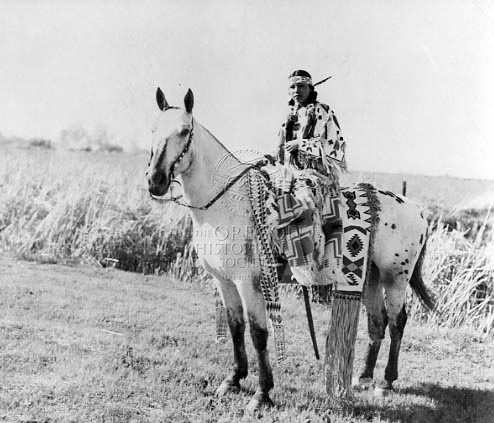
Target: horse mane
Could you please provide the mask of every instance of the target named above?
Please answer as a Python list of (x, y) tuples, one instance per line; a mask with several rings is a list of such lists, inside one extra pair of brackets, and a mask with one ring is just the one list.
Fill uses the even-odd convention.
[(239, 162), (242, 163), (242, 160), (241, 160), (232, 152), (208, 129), (203, 125), (197, 121), (194, 122), (200, 125), (201, 129), (205, 131), (217, 144), (221, 146), (225, 153), (230, 155)]

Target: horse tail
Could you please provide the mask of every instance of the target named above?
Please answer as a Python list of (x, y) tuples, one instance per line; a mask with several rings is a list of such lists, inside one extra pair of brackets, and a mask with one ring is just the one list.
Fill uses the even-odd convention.
[(435, 307), (435, 301), (432, 295), (426, 286), (423, 280), (422, 275), (422, 269), (424, 258), (426, 251), (426, 247), (427, 241), (426, 239), (423, 246), (413, 272), (409, 283), (412, 289), (419, 298), (419, 299), (424, 306), (430, 310), (433, 310)]

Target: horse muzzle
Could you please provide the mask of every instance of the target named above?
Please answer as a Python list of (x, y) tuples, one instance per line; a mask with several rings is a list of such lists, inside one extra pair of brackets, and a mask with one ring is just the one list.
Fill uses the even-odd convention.
[(148, 174), (148, 190), (151, 195), (161, 197), (159, 196), (163, 196), (167, 193), (170, 183), (170, 178), (164, 173), (159, 171), (155, 171)]

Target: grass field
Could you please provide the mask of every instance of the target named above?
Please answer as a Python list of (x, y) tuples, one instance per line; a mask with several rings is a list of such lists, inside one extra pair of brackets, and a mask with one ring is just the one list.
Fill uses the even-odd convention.
[[(251, 372), (241, 393), (218, 400), (213, 395), (232, 360), (231, 343), (214, 343), (214, 299), (210, 288), (198, 284), (87, 266), (39, 265), (2, 256), (0, 260), (0, 306), (2, 310), (0, 354), (0, 422), (198, 422), (243, 422), (252, 420), (243, 415), (243, 410), (255, 388), (257, 369), (251, 358)], [(257, 422), (393, 422), (490, 423), (494, 421), (494, 343), (465, 330), (450, 330), (412, 323), (406, 328), (400, 360), (400, 377), (395, 385), (396, 392), (385, 399), (376, 399), (368, 393), (357, 393), (353, 403), (338, 411), (327, 409), (321, 363), (315, 360), (306, 324), (302, 302), (289, 295), (282, 299), (287, 335), (288, 358), (284, 366), (274, 366), (275, 387), (272, 396), (277, 406), (262, 412)], [(314, 306), (314, 315), (319, 344), (323, 347), (329, 311), (322, 306)], [(356, 349), (356, 367), (361, 366), (365, 337), (364, 319), (362, 315)], [(382, 378), (388, 346), (386, 341), (375, 374)], [(249, 340), (248, 350), (252, 359), (253, 350)]]
[[(212, 395), (231, 360), (231, 345), (213, 343), (214, 319), (212, 291), (206, 282), (184, 283), (190, 279), (189, 261), (176, 259), (186, 253), (191, 234), (190, 221), (181, 208), (160, 206), (149, 199), (144, 176), (148, 156), (140, 154), (65, 151), (0, 143), (0, 302), (3, 312), (0, 319), (0, 421), (45, 422), (188, 422), (245, 421), (242, 411), (256, 378), (249, 376), (244, 393), (218, 401)], [(294, 295), (286, 294), (282, 301), (287, 322), (289, 358), (286, 367), (275, 369), (274, 409), (266, 411), (259, 421), (320, 422), (494, 422), (493, 330), (494, 326), (494, 232), (488, 208), (464, 211), (463, 205), (494, 189), (494, 182), (441, 177), (363, 173), (344, 175), (344, 184), (362, 180), (375, 183), (381, 188), (401, 192), (402, 181), (407, 180), (407, 196), (423, 202), (431, 219), (431, 233), (424, 271), (426, 282), (435, 290), (438, 300), (437, 314), (426, 313), (414, 297), (409, 303), (411, 322), (407, 328), (401, 355), (401, 374), (395, 395), (385, 400), (377, 400), (367, 393), (359, 393), (351, 406), (337, 412), (326, 408), (321, 363), (314, 361), (302, 307)], [(321, 349), (329, 312), (316, 305), (315, 315)], [(360, 326), (356, 358), (362, 357), (366, 330)], [(157, 275), (179, 273), (183, 282), (173, 281)], [(377, 371), (382, 374), (387, 343)]]
[[(178, 255), (186, 255), (192, 231), (190, 219), (182, 208), (157, 204), (149, 198), (146, 188), (145, 172), (147, 159), (146, 154), (106, 154), (102, 152), (85, 152), (43, 148), (26, 145), (22, 148), (0, 143), (0, 250), (43, 263), (90, 263), (97, 266), (115, 266), (120, 269), (146, 273), (167, 273), (175, 264)], [(494, 326), (493, 226), (489, 209), (464, 211), (456, 216), (452, 213), (459, 204), (467, 202), (494, 187), (494, 181), (479, 181), (450, 178), (355, 173), (344, 176), (343, 183), (368, 180), (382, 188), (400, 192), (402, 181), (407, 180), (407, 196), (423, 202), (431, 219), (434, 248), (429, 248), (428, 261), (428, 279), (440, 295), (443, 313), (437, 323), (453, 326), (467, 325), (488, 333)], [(443, 229), (445, 221), (457, 229), (449, 233)], [(422, 315), (417, 301), (413, 309)], [(429, 196), (434, 196), (434, 202), (427, 202)]]

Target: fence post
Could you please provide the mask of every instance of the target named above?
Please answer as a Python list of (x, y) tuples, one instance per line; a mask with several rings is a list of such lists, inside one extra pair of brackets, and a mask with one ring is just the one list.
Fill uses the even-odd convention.
[(402, 183), (402, 195), (405, 196), (406, 196), (407, 187), (407, 183), (406, 180), (403, 180)]

